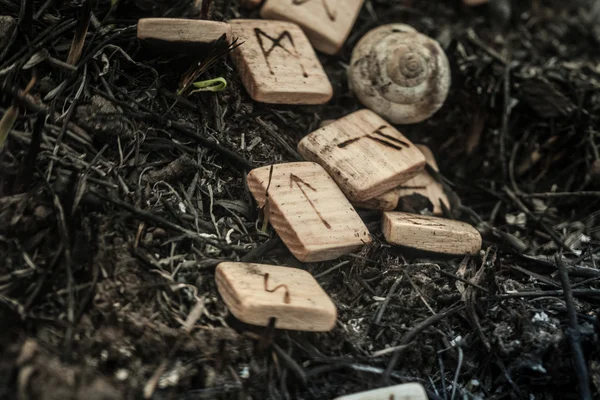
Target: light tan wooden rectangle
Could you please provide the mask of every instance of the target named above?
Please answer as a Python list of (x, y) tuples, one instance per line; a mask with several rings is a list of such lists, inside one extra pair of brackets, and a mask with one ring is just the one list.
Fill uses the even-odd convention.
[(420, 383), (407, 383), (398, 385), (380, 388), (338, 397), (333, 400), (428, 400), (428, 397), (424, 388)]
[(400, 212), (383, 212), (382, 232), (389, 243), (426, 251), (452, 255), (475, 254), (482, 248), (482, 238), (478, 231), (470, 225), (460, 221)]
[(351, 201), (362, 202), (387, 192), (412, 178), (424, 170), (425, 158), (421, 151), (396, 129), (372, 111), (364, 109), (356, 112), (335, 121), (309, 134), (299, 142), (298, 149), (304, 158), (321, 164), (335, 180), (342, 190)]
[(261, 10), (261, 16), (268, 19), (285, 20), (296, 23), (303, 29), (315, 48), (327, 54), (336, 54), (340, 50), (349, 34), (363, 4), (365, 0), (267, 0)]
[[(259, 206), (264, 208), (271, 224), (295, 257), (304, 262), (311, 262), (335, 259), (354, 250), (371, 241), (371, 237), (364, 223), (336, 184), (322, 167), (313, 162), (300, 162), (273, 165), (272, 179), (269, 184), (270, 166), (258, 168), (251, 171), (247, 178), (248, 186)], [(267, 189), (268, 187), (268, 203), (265, 208)]]
[(324, 104), (332, 98), (333, 90), (331, 84), (306, 36), (297, 25), (289, 22), (262, 20), (232, 20), (230, 23), (234, 37), (238, 37), (244, 43), (231, 52), (232, 58), (237, 68), (245, 88), (253, 99), (260, 102), (279, 104)]
[[(450, 210), (450, 204), (443, 188), (442, 184), (433, 178), (430, 173), (425, 170), (398, 187), (390, 191), (363, 202), (352, 202), (357, 207), (372, 209), (378, 209), (387, 211), (396, 209), (398, 207), (399, 199), (405, 196), (409, 196), (414, 194), (418, 194), (428, 198), (431, 202), (433, 206), (433, 215), (443, 215), (442, 203)], [(439, 171), (437, 163), (433, 154), (429, 148), (425, 145), (417, 144), (417, 148), (424, 154), (426, 161), (435, 171)]]
[(230, 41), (231, 39), (231, 27), (227, 23), (215, 21), (184, 19), (172, 18), (143, 18), (138, 21), (137, 30), (137, 37), (141, 40), (149, 40), (165, 42), (173, 44), (207, 44), (219, 39), (224, 33)]
[[(247, 323), (262, 326), (268, 326), (270, 318), (276, 318), (275, 328), (288, 329), (303, 331), (329, 331), (335, 326), (337, 315), (336, 307), (311, 274), (301, 269), (260, 264), (229, 262), (219, 263), (216, 269), (215, 277), (219, 293), (233, 315), (240, 320)], [(265, 283), (265, 274), (268, 275)]]

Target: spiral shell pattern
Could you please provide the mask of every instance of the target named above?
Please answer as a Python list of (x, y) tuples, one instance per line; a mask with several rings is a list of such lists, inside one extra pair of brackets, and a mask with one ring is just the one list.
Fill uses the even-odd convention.
[(388, 24), (370, 31), (360, 40), (353, 51), (351, 63), (348, 73), (350, 87), (362, 103), (391, 122), (397, 124), (408, 124), (423, 121), (436, 112), (443, 104), (447, 96), (450, 85), (450, 67), (444, 51), (436, 41), (425, 35), (419, 33), (413, 28), (404, 24)]

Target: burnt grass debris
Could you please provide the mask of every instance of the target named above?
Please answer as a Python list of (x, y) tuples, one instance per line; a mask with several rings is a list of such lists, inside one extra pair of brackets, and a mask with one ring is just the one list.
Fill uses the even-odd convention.
[[(600, 277), (600, 1), (493, 0), (481, 7), (466, 7), (459, 1), (367, 0), (340, 55), (319, 56), (334, 87), (334, 99), (324, 106), (274, 106), (250, 100), (221, 42), (198, 50), (164, 52), (141, 46), (135, 36), (138, 17), (259, 18), (258, 11), (240, 8), (237, 1), (141, 0), (96, 1), (0, 0), (0, 113), (17, 112), (16, 121), (0, 152), (0, 399), (325, 399), (391, 384), (420, 381), (431, 399), (484, 398), (546, 399), (597, 398), (600, 392), (599, 329)], [(272, 231), (260, 232), (259, 213), (245, 185), (245, 174), (255, 166), (299, 160), (295, 144), (325, 120), (339, 118), (362, 107), (349, 90), (345, 72), (353, 46), (369, 29), (392, 21), (405, 23), (438, 40), (448, 55), (452, 71), (452, 90), (442, 109), (425, 122), (398, 128), (414, 142), (426, 144), (434, 151), (453, 207), (446, 215), (474, 224), (482, 233), (485, 249), (476, 257), (442, 258), (393, 247), (383, 241), (377, 212), (361, 210), (375, 243), (333, 262), (304, 264), (295, 259)], [(337, 328), (327, 333), (304, 333), (248, 326), (232, 318), (215, 290), (214, 269), (219, 262), (237, 260), (298, 267), (310, 271), (336, 303), (339, 312)], [(226, 78), (226, 90), (177, 96), (181, 83), (191, 79)], [(422, 199), (403, 199), (403, 209), (423, 209)]]

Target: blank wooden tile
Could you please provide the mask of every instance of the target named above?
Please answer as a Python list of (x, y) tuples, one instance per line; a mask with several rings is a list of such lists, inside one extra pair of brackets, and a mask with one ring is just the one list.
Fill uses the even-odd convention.
[(370, 199), (387, 192), (414, 177), (425, 168), (425, 157), (407, 138), (375, 113), (366, 109), (355, 112), (313, 132), (301, 140), (298, 146), (299, 151), (305, 159), (321, 164), (335, 180), (346, 195), (351, 201), (360, 202)]
[(424, 388), (420, 383), (407, 383), (398, 385), (381, 388), (338, 397), (333, 400), (428, 400), (428, 397)]
[(240, 75), (245, 88), (253, 99), (260, 102), (279, 104), (324, 104), (332, 97), (333, 89), (310, 43), (300, 28), (295, 24), (287, 22), (262, 20), (230, 20), (234, 37), (238, 37), (244, 43), (232, 52), (232, 56)]
[(203, 45), (208, 44), (218, 39), (224, 34), (231, 41), (231, 28), (228, 24), (223, 22), (202, 20), (167, 18), (145, 18), (138, 21), (137, 30), (137, 35), (138, 39), (152, 43), (160, 43), (167, 45), (179, 47), (187, 45)]
[(474, 227), (461, 221), (401, 212), (383, 212), (382, 232), (389, 243), (426, 251), (452, 255), (475, 254), (481, 249), (482, 241), (480, 234)]
[[(442, 202), (449, 209), (450, 205), (442, 185), (428, 172), (424, 170), (413, 178), (392, 190), (376, 197), (362, 202), (357, 202), (353, 203), (355, 206), (369, 209), (394, 210), (398, 205), (400, 198), (414, 194), (418, 194), (428, 198), (433, 205), (433, 214), (438, 215), (442, 215), (443, 211), (441, 204)], [(416, 146), (424, 155), (427, 162), (435, 171), (440, 171), (432, 151), (426, 146), (418, 144)]]
[(270, 19), (291, 21), (302, 27), (315, 48), (327, 54), (335, 54), (340, 50), (347, 38), (362, 6), (364, 0), (267, 0), (261, 10), (261, 17)]
[(248, 187), (259, 205), (268, 217), (270, 223), (296, 258), (305, 262), (330, 260), (353, 251), (372, 240), (364, 223), (336, 184), (322, 167), (312, 162), (298, 162), (274, 165), (270, 181), (270, 166), (258, 168), (251, 171), (247, 176)]
[(230, 262), (219, 263), (216, 269), (215, 277), (219, 293), (233, 315), (240, 320), (247, 323), (262, 326), (268, 326), (270, 318), (276, 318), (275, 328), (288, 329), (304, 331), (329, 331), (335, 326), (337, 315), (336, 307), (331, 300), (310, 273), (301, 269), (261, 264)]

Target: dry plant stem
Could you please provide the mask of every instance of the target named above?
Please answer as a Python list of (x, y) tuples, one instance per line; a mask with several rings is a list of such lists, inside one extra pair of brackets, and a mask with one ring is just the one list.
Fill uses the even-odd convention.
[(15, 183), (15, 192), (27, 188), (31, 183), (33, 178), (34, 168), (36, 164), (36, 160), (41, 148), (41, 144), (43, 135), (43, 131), (45, 120), (45, 114), (38, 114), (34, 123), (31, 138), (31, 142), (23, 165), (19, 177)]
[[(60, 36), (67, 31), (71, 29), (76, 25), (76, 21), (72, 20), (67, 20), (67, 21), (48, 27), (45, 31), (41, 33), (27, 46), (25, 46), (0, 67), (0, 70), (7, 68), (10, 65), (17, 62), (17, 60), (22, 60), (21, 63), (25, 63), (30, 57), (53, 40)], [(4, 51), (8, 51), (8, 46)]]
[(203, 19), (208, 19), (209, 15), (210, 6), (212, 2), (212, 0), (202, 0), (202, 2), (200, 14), (200, 18)]
[[(254, 164), (236, 153), (222, 146), (215, 141), (202, 136), (187, 126), (183, 124), (175, 122), (155, 113), (150, 110), (147, 112), (141, 112), (128, 102), (120, 101), (103, 91), (94, 88), (94, 91), (114, 103), (130, 110), (135, 113), (134, 117), (144, 119), (155, 121), (162, 124), (168, 128), (172, 128), (178, 132), (186, 136), (196, 140), (202, 145), (216, 151), (245, 170), (250, 170), (255, 168)], [(133, 99), (128, 96), (126, 96), (138, 106), (143, 109), (145, 108)], [(116, 90), (125, 95), (127, 94), (121, 89), (116, 87)]]
[(281, 361), (283, 361), (286, 365), (299, 380), (302, 384), (306, 384), (307, 380), (306, 374), (303, 368), (287, 353), (280, 348), (277, 344), (273, 343), (272, 346), (273, 349)]
[(566, 304), (569, 323), (569, 327), (565, 332), (569, 340), (572, 352), (573, 361), (575, 365), (577, 379), (578, 379), (579, 392), (581, 400), (591, 400), (592, 398), (588, 373), (588, 368), (581, 344), (581, 333), (579, 327), (573, 294), (565, 266), (560, 256), (556, 256), (555, 259), (564, 292), (564, 296)]
[(147, 211), (141, 210), (131, 205), (116, 199), (110, 197), (95, 190), (91, 189), (89, 193), (128, 211), (135, 215), (137, 217), (155, 224), (165, 229), (171, 229), (179, 232), (190, 238), (195, 240), (202, 244), (208, 243), (223, 250), (232, 250), (242, 252), (250, 250), (242, 246), (224, 245), (218, 241), (212, 239), (199, 236), (196, 232), (189, 230)]
[(398, 286), (402, 279), (402, 276), (396, 278), (396, 279), (389, 290), (384, 301), (382, 303), (378, 311), (377, 312), (373, 321), (374, 324), (379, 324), (380, 321), (391, 298), (396, 291)]
[(510, 199), (514, 202), (517, 207), (527, 214), (527, 216), (533, 220), (538, 222), (540, 225), (548, 234), (559, 247), (564, 249), (572, 253), (576, 253), (560, 239), (553, 230), (546, 225), (541, 219), (535, 216), (523, 202), (519, 199), (515, 193), (505, 186), (504, 190)]
[(600, 191), (581, 191), (577, 192), (553, 192), (539, 193), (521, 194), (522, 197), (529, 198), (554, 198), (577, 197), (600, 197)]
[[(532, 298), (554, 296), (564, 296), (564, 290), (549, 290), (545, 291), (528, 291), (507, 293), (489, 296), (484, 299), (491, 300), (503, 299), (512, 298)], [(572, 295), (576, 297), (585, 297), (596, 298), (600, 297), (600, 289), (572, 289)]]
[(67, 63), (71, 65), (75, 65), (81, 56), (82, 50), (85, 43), (85, 38), (87, 34), (92, 11), (92, 0), (83, 0), (79, 15), (78, 22), (69, 53), (67, 60)]
[[(411, 342), (422, 332), (429, 327), (465, 308), (464, 305), (456, 305), (446, 309), (446, 310), (432, 316), (419, 323), (410, 331), (405, 334), (400, 340), (400, 346)], [(384, 385), (388, 380), (400, 359), (405, 348), (401, 348), (393, 354), (387, 367), (382, 375), (381, 382)]]
[[(503, 89), (504, 99), (502, 121), (502, 126), (500, 140), (500, 152), (501, 162), (505, 181), (507, 178), (509, 173), (508, 169), (506, 151), (506, 140), (508, 133), (510, 114), (511, 111), (510, 106), (511, 99), (510, 94), (510, 77), (511, 65), (509, 64), (505, 66), (504, 74)], [(517, 190), (516, 186), (514, 189)]]
[[(51, 123), (45, 125), (46, 128), (53, 127), (52, 123), (56, 121), (60, 118), (59, 114), (51, 111), (45, 105), (34, 102), (30, 96), (26, 96), (21, 93), (15, 88), (4, 88), (3, 93), (12, 96), (15, 102), (31, 111), (35, 113), (40, 113), (44, 120), (48, 115), (48, 121)], [(71, 122), (68, 122), (68, 130), (77, 135), (74, 137), (77, 141), (87, 146), (91, 146), (91, 138), (83, 129)]]
[[(81, 83), (78, 89), (68, 110), (63, 122), (61, 130), (57, 138), (55, 146), (53, 150), (53, 156), (57, 156), (62, 143), (63, 138), (67, 130), (68, 125), (74, 113), (87, 82), (87, 67), (84, 67), (83, 71), (83, 75), (81, 79)], [(52, 173), (53, 166), (53, 162), (51, 162), (48, 168), (47, 176), (47, 180), (49, 180)]]
[(31, 38), (33, 33), (33, 0), (21, 0), (21, 6), (18, 19), (19, 23), (19, 28), (25, 33), (28, 38)]
[(261, 126), (262, 126), (267, 133), (281, 145), (292, 158), (298, 161), (303, 161), (302, 156), (291, 146), (287, 142), (282, 136), (275, 128), (272, 124), (266, 122), (261, 118), (257, 116), (256, 121)]

